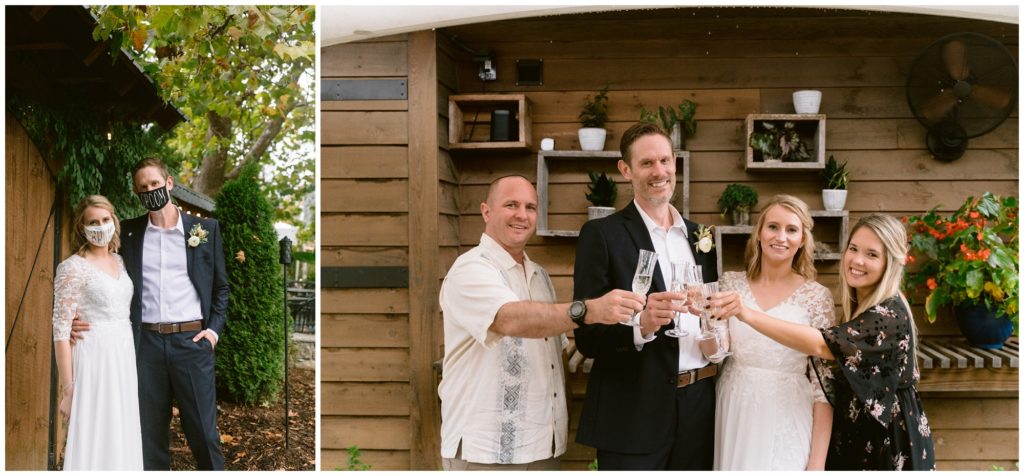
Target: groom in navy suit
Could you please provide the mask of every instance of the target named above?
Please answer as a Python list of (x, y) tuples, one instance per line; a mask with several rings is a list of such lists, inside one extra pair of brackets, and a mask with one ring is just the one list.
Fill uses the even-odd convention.
[(218, 221), (184, 214), (169, 200), (174, 181), (163, 162), (155, 158), (147, 158), (137, 162), (132, 171), (134, 191), (150, 213), (122, 222), (122, 255), (126, 269), (135, 286), (130, 316), (135, 336), (143, 443), (144, 469), (149, 470), (170, 470), (169, 437), (172, 401), (176, 401), (186, 438), (200, 470), (222, 470), (224, 465), (216, 422), (217, 411), (215, 386), (214, 349), (224, 328), (229, 297), (229, 290)]
[(613, 289), (630, 289), (641, 248), (658, 252), (659, 260), (639, 327), (596, 324), (583, 325), (574, 331), (577, 347), (585, 356), (594, 358), (577, 433), (577, 442), (596, 448), (599, 470), (712, 470), (713, 453), (716, 364), (710, 364), (697, 347), (694, 339), (699, 332), (696, 318), (684, 315), (680, 324), (690, 335), (678, 339), (663, 334), (671, 326), (673, 310), (685, 310), (672, 304), (672, 300), (684, 297), (667, 291), (671, 279), (669, 262), (680, 262), (701, 265), (704, 282), (717, 281), (717, 258), (708, 241), (698, 246), (703, 228), (684, 218), (670, 203), (676, 183), (676, 159), (669, 137), (655, 124), (639, 123), (624, 132), (620, 147), (622, 158), (618, 163), (619, 172), (632, 184), (635, 199), (623, 209), (610, 216), (585, 223), (577, 240), (574, 276), (574, 300), (597, 297)]

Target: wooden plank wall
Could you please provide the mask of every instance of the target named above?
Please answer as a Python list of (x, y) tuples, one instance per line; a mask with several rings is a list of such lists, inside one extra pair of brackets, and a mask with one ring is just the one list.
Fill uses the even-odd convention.
[[(824, 91), (821, 112), (827, 115), (827, 150), (851, 169), (848, 206), (852, 224), (866, 213), (880, 211), (897, 215), (918, 214), (938, 205), (945, 211), (955, 210), (966, 197), (987, 191), (1016, 195), (1018, 188), (1018, 131), (1016, 114), (989, 134), (971, 140), (969, 149), (961, 160), (945, 163), (932, 159), (924, 144), (925, 132), (907, 107), (904, 89), (905, 76), (916, 55), (939, 36), (960, 31), (979, 31), (1004, 41), (1016, 55), (1017, 26), (970, 20), (914, 15), (812, 9), (694, 8), (557, 16), (450, 27), (441, 32), (475, 50), (495, 50), (498, 81), (481, 83), (477, 78), (478, 65), (469, 60), (458, 63), (459, 93), (525, 93), (533, 104), (533, 152), (517, 154), (459, 152), (453, 159), (460, 182), (458, 231), (462, 247), (475, 246), (484, 227), (477, 211), (492, 178), (514, 172), (536, 179), (536, 144), (544, 137), (555, 138), (556, 149), (578, 150), (576, 118), (584, 98), (608, 84), (610, 101), (609, 139), (605, 150), (617, 150), (622, 132), (639, 118), (640, 109), (675, 104), (686, 97), (697, 102), (698, 132), (687, 144), (691, 154), (690, 218), (702, 223), (725, 224), (718, 213), (717, 198), (728, 182), (746, 183), (757, 189), (763, 200), (777, 193), (791, 193), (805, 200), (812, 209), (821, 209), (821, 179), (814, 173), (745, 173), (744, 168), (744, 120), (748, 113), (792, 113), (791, 92), (808, 87)], [(1016, 395), (989, 395), (980, 414), (992, 409), (1015, 416), (989, 430), (955, 416), (960, 403), (974, 405), (971, 399), (935, 395), (934, 411), (940, 469), (990, 469), (991, 463), (1010, 468), (1017, 452)], [(549, 208), (551, 229), (578, 229), (586, 218), (586, 169), (598, 169), (613, 173), (620, 183), (618, 208), (632, 199), (632, 192), (611, 163), (573, 163), (552, 170)], [(526, 252), (550, 271), (560, 300), (571, 299), (575, 238), (533, 238)], [(544, 86), (515, 86), (515, 60), (541, 57), (544, 62)], [(594, 451), (572, 444), (563, 468), (584, 470)], [(732, 237), (725, 247), (726, 269), (740, 269), (743, 237)], [(945, 335), (958, 333), (949, 318), (934, 324), (920, 323), (922, 335)], [(820, 281), (835, 290), (838, 283), (836, 262), (819, 263)], [(572, 407), (574, 433), (585, 376), (571, 377), (577, 399)], [(834, 225), (821, 225), (820, 235), (836, 234)]]
[[(6, 113), (5, 139), (6, 261), (5, 378), (6, 468), (10, 470), (47, 470), (48, 455), (52, 340), (51, 316), (53, 297), (55, 222), (48, 219), (55, 194), (55, 182), (52, 174), (57, 172), (56, 164), (46, 162), (21, 125), (10, 113)], [(70, 223), (69, 211), (65, 209), (63, 227), (65, 232)], [(67, 256), (69, 244), (63, 240), (61, 254)]]
[(325, 268), (406, 267), (409, 287), (322, 289), (321, 350), (321, 469), (345, 468), (348, 456), (345, 447), (359, 446), (363, 461), (376, 470), (439, 469), (439, 404), (436, 393), (437, 375), (431, 364), (442, 356), (442, 328), (437, 296), (444, 273), (458, 254), (457, 179), (448, 153), (440, 148), (448, 133), (437, 126), (446, 123), (448, 90), (454, 89), (454, 63), (430, 31), (329, 47), (322, 50), (322, 79), (407, 79), (409, 100), (329, 101), (322, 102), (321, 194), (322, 200), (321, 265)]

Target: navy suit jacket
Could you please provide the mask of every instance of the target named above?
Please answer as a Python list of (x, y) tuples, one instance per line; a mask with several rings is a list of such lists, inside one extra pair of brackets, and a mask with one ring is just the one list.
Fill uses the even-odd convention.
[[(633, 342), (633, 330), (630, 326), (591, 324), (574, 329), (575, 343), (582, 354), (595, 359), (589, 377), (576, 441), (582, 444), (609, 451), (623, 453), (648, 454), (662, 449), (673, 437), (676, 426), (674, 419), (679, 347), (677, 339), (663, 336), (671, 324), (660, 329), (655, 340), (646, 344), (638, 352)], [(608, 217), (589, 221), (582, 227), (577, 243), (574, 274), (574, 300), (598, 298), (614, 289), (631, 290), (640, 249), (654, 250), (653, 241), (633, 201), (625, 208)], [(709, 282), (717, 280), (716, 250), (706, 253), (700, 252), (695, 248), (697, 224), (684, 218), (687, 239), (697, 264), (702, 266), (703, 280)], [(667, 287), (658, 264), (649, 293), (666, 291)]]
[[(230, 293), (227, 278), (219, 223), (213, 219), (197, 217), (179, 212), (183, 224), (188, 274), (193, 285), (199, 296), (204, 329), (210, 329), (222, 336)], [(122, 222), (121, 238), (122, 244), (121, 253), (127, 272), (134, 284), (134, 292), (131, 304), (130, 317), (137, 345), (139, 343), (142, 311), (141, 304), (143, 289), (142, 281), (144, 237), (149, 220), (148, 214)], [(187, 246), (190, 230), (197, 222), (208, 232), (207, 242), (194, 247)]]

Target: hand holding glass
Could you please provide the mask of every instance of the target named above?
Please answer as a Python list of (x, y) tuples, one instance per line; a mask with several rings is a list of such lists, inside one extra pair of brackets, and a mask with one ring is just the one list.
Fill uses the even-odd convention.
[(701, 302), (697, 304), (701, 311), (701, 334), (697, 337), (698, 346), (709, 361), (718, 363), (731, 354), (729, 350), (729, 335), (728, 322), (710, 319), (713, 309), (705, 309), (707, 301), (712, 295), (718, 292), (718, 282), (701, 284)]
[[(672, 269), (673, 276), (670, 291), (687, 294), (690, 287), (700, 284), (702, 280), (702, 269), (700, 265), (689, 264), (685, 264), (681, 262), (672, 262)], [(664, 332), (667, 336), (679, 338), (688, 336), (690, 334), (681, 328), (681, 312), (674, 312), (673, 317), (674, 327)], [(689, 299), (672, 301), (677, 306), (682, 306), (686, 304)]]
[[(653, 274), (657, 261), (657, 253), (649, 250), (640, 250), (637, 266), (633, 279), (632, 286), (632, 291), (638, 295), (645, 296), (650, 288), (653, 278)], [(620, 323), (622, 324), (636, 327), (640, 325), (640, 313), (635, 313), (630, 320)]]

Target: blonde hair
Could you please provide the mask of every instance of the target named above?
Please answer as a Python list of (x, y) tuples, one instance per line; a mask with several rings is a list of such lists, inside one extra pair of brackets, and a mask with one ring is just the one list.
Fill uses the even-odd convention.
[(878, 283), (868, 296), (858, 296), (855, 290), (846, 281), (846, 266), (847, 254), (845, 249), (841, 261), (840, 281), (843, 305), (843, 315), (840, 319), (840, 323), (848, 321), (870, 308), (900, 293), (905, 259), (908, 249), (906, 231), (902, 223), (894, 217), (879, 213), (873, 213), (862, 218), (855, 224), (850, 233), (851, 238), (860, 228), (867, 228), (877, 236), (882, 244), (885, 264), (885, 269)]
[(763, 207), (755, 226), (747, 242), (745, 254), (745, 259), (747, 263), (747, 277), (752, 280), (758, 277), (761, 271), (761, 259), (760, 234), (765, 224), (767, 211), (775, 206), (780, 206), (796, 215), (801, 223), (802, 227), (803, 242), (801, 247), (794, 256), (792, 263), (792, 269), (807, 280), (814, 280), (816, 276), (816, 269), (813, 262), (815, 246), (812, 232), (813, 228), (813, 220), (805, 202), (793, 196), (785, 194), (774, 195)]
[(110, 201), (105, 197), (101, 195), (89, 195), (82, 199), (75, 208), (72, 229), (72, 249), (75, 249), (77, 254), (84, 255), (90, 243), (86, 237), (84, 229), (85, 225), (84, 213), (90, 207), (97, 207), (109, 211), (112, 217), (115, 229), (114, 235), (108, 245), (109, 252), (117, 252), (120, 247), (120, 224), (114, 207)]

